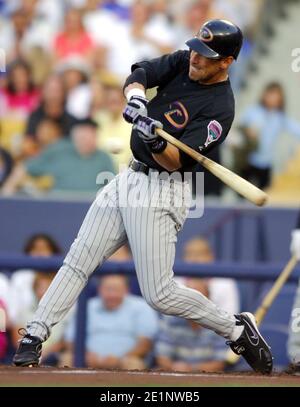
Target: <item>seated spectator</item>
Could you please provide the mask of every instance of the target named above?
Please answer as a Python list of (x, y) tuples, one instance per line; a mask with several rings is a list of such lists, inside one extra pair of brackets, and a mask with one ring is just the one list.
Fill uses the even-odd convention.
[(54, 41), (54, 51), (56, 59), (59, 60), (75, 55), (80, 56), (85, 58), (89, 56), (92, 52), (95, 46), (94, 42), (89, 34), (84, 28), (82, 18), (82, 14), (80, 10), (75, 8), (70, 8), (67, 12), (65, 16), (64, 30), (59, 34), (56, 37)]
[(286, 131), (292, 134), (300, 140), (300, 123), (290, 118), (285, 111), (285, 97), (283, 87), (278, 83), (274, 82), (267, 85), (263, 92), (260, 102), (245, 111), (240, 121), (241, 141), (241, 147), (239, 146), (234, 148), (235, 162), (235, 170), (244, 178), (252, 182), (260, 188), (265, 188), (270, 185), (275, 151), (279, 137)]
[[(237, 314), (239, 311), (239, 295), (236, 283), (233, 279), (225, 278), (210, 278), (208, 282), (210, 297), (213, 302), (221, 308), (232, 314)], [(215, 260), (214, 254), (208, 240), (202, 237), (196, 237), (187, 242), (184, 247), (184, 251), (183, 260), (188, 263), (209, 263)]]
[(9, 153), (5, 150), (1, 148), (0, 149), (0, 187), (2, 186), (10, 174), (12, 170), (13, 166), (13, 160)]
[(100, 183), (98, 186), (98, 175), (106, 173), (112, 175), (115, 171), (111, 157), (106, 153), (97, 149), (97, 126), (92, 120), (85, 120), (75, 126), (72, 131), (71, 141), (64, 139), (60, 139), (49, 146), (37, 157), (27, 161), (23, 164), (18, 165), (13, 172), (2, 189), (2, 192), (7, 195), (15, 193), (19, 187), (25, 180), (28, 175), (32, 177), (50, 177), (48, 188), (53, 192), (79, 192), (94, 193), (104, 184)]
[(67, 58), (57, 65), (56, 69), (59, 74), (61, 74), (66, 92), (66, 111), (77, 119), (83, 119), (90, 116), (92, 92), (89, 82), (90, 74), (90, 68), (85, 59), (77, 56), (72, 56)]
[[(140, 370), (145, 368), (147, 364), (147, 357), (152, 348), (153, 340), (157, 330), (157, 315), (145, 302), (142, 298), (128, 294), (128, 283), (124, 276), (112, 275), (108, 275), (101, 278), (99, 288), (99, 296), (88, 301), (87, 316), (86, 349), (86, 366), (94, 368), (100, 368), (104, 369), (111, 368), (131, 370)], [(74, 323), (70, 325), (66, 335), (66, 340), (70, 343), (74, 341)]]
[(63, 8), (61, 0), (13, 0), (6, 1), (7, 5), (6, 9), (8, 17), (4, 23), (0, 27), (0, 47), (6, 51), (8, 62), (16, 58), (23, 57), (34, 47), (38, 47), (50, 52), (52, 43), (52, 39), (57, 32), (58, 27), (61, 23), (61, 15)]
[(0, 108), (1, 134), (0, 145), (17, 156), (20, 145), (27, 118), (32, 111), (37, 107), (40, 97), (39, 92), (35, 87), (32, 81), (30, 68), (25, 62), (18, 60), (11, 64), (8, 69), (7, 80), (7, 84), (5, 88), (0, 90)]
[[(213, 372), (224, 371), (227, 351), (227, 347), (223, 339), (212, 331), (205, 329), (195, 322), (176, 317), (163, 315), (160, 324), (160, 328), (154, 351), (157, 365), (160, 369), (184, 372), (194, 372), (198, 371)], [(198, 291), (209, 298), (209, 285), (207, 281), (203, 279), (187, 279), (185, 283), (187, 287)]]
[(106, 95), (106, 108), (95, 115), (95, 119), (99, 125), (100, 130), (98, 140), (98, 146), (107, 152), (112, 154), (117, 169), (119, 170), (120, 166), (128, 166), (128, 164), (132, 155), (130, 145), (131, 125), (124, 121), (122, 113), (124, 108), (124, 98), (122, 88), (118, 86), (107, 88)]
[(38, 125), (45, 118), (57, 121), (60, 125), (64, 136), (69, 137), (72, 127), (76, 124), (77, 120), (67, 112), (65, 107), (66, 99), (66, 92), (63, 80), (59, 75), (51, 75), (47, 80), (43, 87), (41, 103), (37, 109), (30, 115), (25, 132), (26, 136), (35, 138)]
[[(22, 313), (22, 309), (28, 309), (34, 301), (34, 298), (32, 290), (36, 270), (26, 269), (15, 271), (12, 275), (10, 283), (10, 294), (8, 304), (8, 308), (9, 316), (12, 321), (16, 321)], [(39, 233), (30, 237), (25, 243), (23, 251), (26, 255), (36, 257), (48, 257), (61, 254), (61, 249), (53, 238), (47, 234)]]
[(10, 286), (8, 278), (0, 272), (0, 363), (4, 360), (6, 355), (8, 344), (7, 330), (9, 329), (8, 319), (7, 312), (7, 307), (10, 294)]
[(51, 119), (45, 118), (38, 124), (35, 138), (29, 137), (25, 137), (22, 148), (22, 159), (28, 159), (38, 155), (42, 151), (52, 144), (56, 142), (63, 137), (62, 129), (60, 125), (57, 121)]
[(8, 346), (8, 339), (6, 331), (7, 327), (7, 326), (6, 319), (7, 321), (6, 312), (6, 307), (4, 303), (1, 299), (1, 294), (0, 296), (0, 362), (2, 362), (5, 358)]

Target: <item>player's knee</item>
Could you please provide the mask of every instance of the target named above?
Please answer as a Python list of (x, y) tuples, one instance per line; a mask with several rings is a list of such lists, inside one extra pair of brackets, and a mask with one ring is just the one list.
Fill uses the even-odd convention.
[(149, 305), (155, 310), (161, 313), (166, 314), (167, 314), (170, 309), (170, 297), (161, 293), (162, 294), (154, 293), (156, 294), (151, 293), (153, 294), (144, 295), (144, 298), (148, 304)]

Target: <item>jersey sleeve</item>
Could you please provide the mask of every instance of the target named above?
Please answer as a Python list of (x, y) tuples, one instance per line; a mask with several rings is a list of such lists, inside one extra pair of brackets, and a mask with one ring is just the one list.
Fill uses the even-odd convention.
[(182, 70), (188, 67), (189, 61), (189, 51), (183, 51), (181, 50), (174, 53), (165, 55), (148, 61), (142, 61), (134, 64), (131, 68), (132, 72), (138, 68), (142, 68), (146, 71), (147, 81), (147, 88), (152, 88), (157, 86), (161, 86), (165, 83), (169, 82), (173, 78)]
[[(187, 127), (180, 140), (182, 142), (201, 154), (205, 154), (223, 142), (229, 133), (233, 120), (233, 115), (231, 114), (218, 115), (214, 118), (213, 114), (210, 118), (202, 117), (191, 122)], [(181, 151), (180, 152), (180, 158), (183, 167), (194, 165), (196, 164), (195, 160), (188, 155)]]

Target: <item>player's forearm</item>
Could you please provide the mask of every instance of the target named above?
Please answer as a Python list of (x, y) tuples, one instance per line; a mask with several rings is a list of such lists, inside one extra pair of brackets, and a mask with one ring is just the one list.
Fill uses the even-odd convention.
[(157, 163), (168, 171), (172, 172), (177, 170), (182, 167), (180, 160), (180, 153), (178, 149), (174, 146), (168, 143), (168, 144), (166, 148), (162, 153), (158, 154), (153, 154), (153, 157)]
[(130, 91), (136, 91), (134, 90), (138, 89), (144, 93), (144, 95), (146, 90), (145, 87), (143, 85), (137, 82), (133, 82), (135, 83), (130, 84), (124, 88), (124, 94), (127, 99), (131, 98), (129, 97)]
[(147, 87), (147, 78), (145, 70), (142, 68), (136, 68), (126, 80), (124, 86), (124, 94), (128, 101), (133, 96), (138, 96), (145, 97), (145, 91)]

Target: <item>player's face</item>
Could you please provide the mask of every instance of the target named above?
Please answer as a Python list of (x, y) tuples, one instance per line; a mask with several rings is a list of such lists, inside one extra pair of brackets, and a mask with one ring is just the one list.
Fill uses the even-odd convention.
[(189, 76), (191, 80), (199, 82), (205, 84), (210, 84), (215, 83), (221, 80), (224, 80), (224, 74), (227, 75), (227, 66), (224, 65), (224, 60), (215, 60), (207, 58), (203, 56), (192, 50), (190, 57), (190, 63)]

